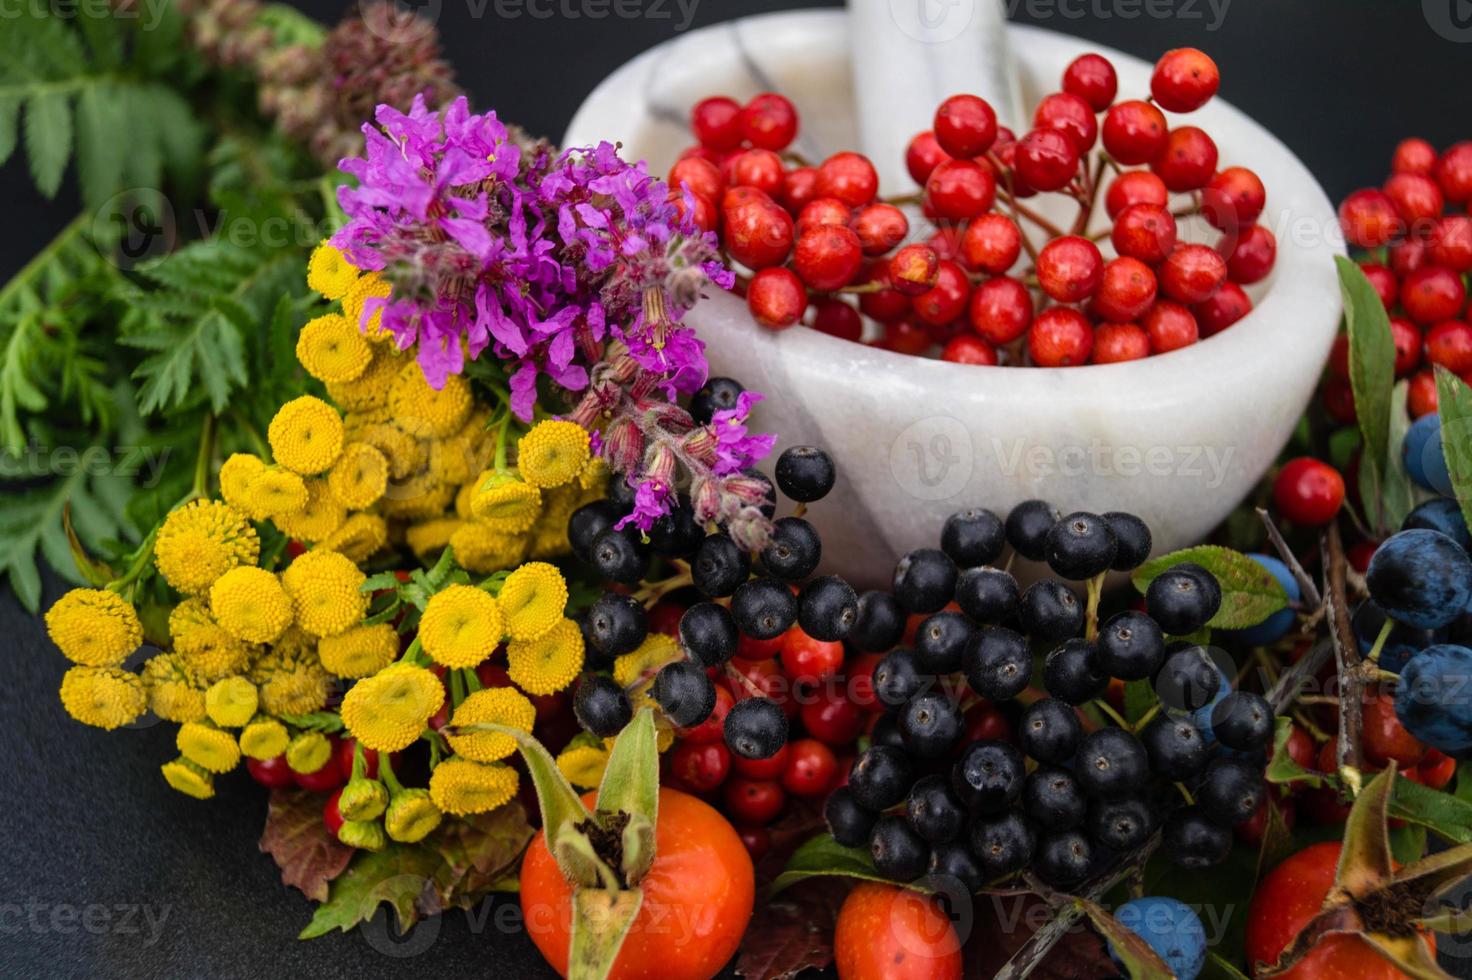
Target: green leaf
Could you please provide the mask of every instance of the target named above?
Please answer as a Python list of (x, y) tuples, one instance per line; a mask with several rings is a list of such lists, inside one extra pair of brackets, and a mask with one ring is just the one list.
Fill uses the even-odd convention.
[(1159, 956), (1139, 934), (1128, 928), (1096, 903), (1083, 898), (1073, 899), (1085, 913), (1098, 931), (1108, 940), (1114, 953), (1124, 965), (1132, 980), (1172, 980), (1173, 974)]
[(622, 869), (625, 881), (631, 884), (641, 880), (655, 859), (655, 840), (659, 795), (659, 757), (653, 711), (647, 707), (642, 709), (617, 737), (611, 751), (599, 789), (596, 806), (601, 814), (623, 813), (629, 818), (622, 831)]
[(1265, 772), (1265, 777), (1268, 782), (1279, 785), (1302, 782), (1314, 787), (1322, 786), (1323, 780), (1321, 775), (1306, 770), (1293, 759), (1287, 750), (1287, 743), (1294, 726), (1293, 720), (1285, 716), (1277, 716), (1275, 723), (1275, 732), (1272, 755)]
[(419, 920), (417, 900), (438, 869), (441, 860), (435, 853), (421, 846), (391, 845), (379, 853), (359, 851), (349, 868), (331, 884), (329, 898), (317, 908), (310, 922), (299, 935), (299, 939), (316, 938), (337, 929), (346, 933), (373, 916), (380, 904), (388, 903), (396, 914), (400, 932), (406, 931)]
[(1391, 816), (1423, 826), (1457, 844), (1472, 843), (1472, 803), (1455, 795), (1429, 788), (1405, 778), (1396, 778), (1389, 809)]
[(578, 888), (573, 891), (573, 914), (568, 956), (568, 976), (596, 980), (604, 980), (609, 975), (626, 936), (636, 918), (644, 896), (642, 889), (633, 889), (612, 891), (598, 888)]
[(31, 97), (27, 105), (24, 128), (27, 153), (34, 182), (44, 197), (53, 198), (57, 193), (71, 153), (73, 134), (71, 109), (68, 95), (63, 92), (46, 91)]
[[(1371, 498), (1379, 505), (1385, 460), (1389, 445), (1391, 394), (1394, 383), (1395, 346), (1387, 312), (1375, 289), (1357, 264), (1341, 255), (1336, 257), (1349, 339), (1349, 370), (1359, 427), (1364, 437), (1365, 457), (1374, 462)], [(1385, 527), (1385, 515), (1382, 511), (1372, 516), (1378, 527)]]
[(514, 881), (518, 862), (534, 835), (534, 829), (528, 821), (525, 808), (514, 800), (488, 813), (471, 815), (445, 821), (424, 843), (436, 851), (443, 863), (434, 880), (434, 896), (440, 908), (472, 907), (492, 891), (503, 891), (508, 877)]
[(17, 144), (19, 116), (21, 101), (18, 96), (0, 96), (0, 165), (4, 164), (14, 151)]
[(808, 841), (796, 849), (782, 871), (772, 883), (770, 893), (775, 894), (800, 881), (817, 876), (836, 875), (872, 881), (887, 882), (886, 878), (878, 872), (867, 849), (846, 847), (837, 843), (830, 834), (823, 834)]
[(344, 727), (340, 715), (336, 712), (320, 711), (302, 715), (287, 715), (281, 716), (280, 720), (289, 725), (296, 728), (327, 733), (334, 733), (342, 731)]
[(1157, 576), (1179, 563), (1188, 562), (1199, 564), (1215, 576), (1221, 587), (1223, 597), (1221, 607), (1208, 625), (1213, 628), (1242, 629), (1257, 625), (1288, 605), (1288, 598), (1282, 586), (1268, 570), (1245, 554), (1215, 545), (1199, 545), (1153, 559), (1136, 570), (1132, 577), (1135, 587), (1143, 594)]
[(1411, 864), (1419, 860), (1425, 855), (1427, 842), (1427, 829), (1424, 825), (1410, 824), (1404, 826), (1390, 829), (1389, 836), (1392, 855), (1401, 866)]
[(1148, 678), (1126, 682), (1124, 690), (1125, 719), (1133, 725), (1146, 715), (1158, 700), (1153, 686)]
[(1415, 491), (1405, 467), (1402, 446), (1411, 422), (1407, 406), (1409, 381), (1400, 381), (1392, 390), (1389, 420), (1390, 426), (1381, 497), (1386, 528), (1399, 528), (1415, 505)]
[(1438, 399), (1438, 413), (1441, 419), (1441, 440), (1454, 493), (1465, 519), (1472, 520), (1472, 390), (1453, 373), (1438, 365), (1435, 370)]
[(1203, 976), (1220, 980), (1250, 980), (1238, 967), (1215, 951), (1210, 950)]
[(130, 131), (126, 97), (113, 87), (93, 86), (84, 90), (79, 98), (76, 112), (78, 176), (84, 200), (92, 207), (99, 206), (118, 190), (130, 157), (142, 151), (148, 140), (136, 140), (136, 134)]

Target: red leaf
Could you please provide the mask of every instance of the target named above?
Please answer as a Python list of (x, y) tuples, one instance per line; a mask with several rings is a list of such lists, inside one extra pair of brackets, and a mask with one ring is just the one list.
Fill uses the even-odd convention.
[(824, 968), (833, 961), (833, 937), (838, 913), (853, 882), (840, 876), (808, 880), (788, 889), (770, 901), (759, 902), (743, 941), (734, 972), (750, 980), (785, 980), (809, 968)]
[(329, 834), (322, 820), (322, 805), (320, 796), (301, 791), (274, 790), (270, 797), (266, 822), (259, 844), (260, 851), (271, 855), (281, 870), (283, 883), (296, 888), (314, 902), (327, 901), (330, 882), (343, 873), (355, 852)]

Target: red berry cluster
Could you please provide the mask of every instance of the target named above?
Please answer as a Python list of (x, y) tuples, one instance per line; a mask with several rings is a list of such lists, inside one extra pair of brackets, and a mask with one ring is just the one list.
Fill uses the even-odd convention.
[[(1413, 138), (1401, 142), (1393, 154), (1391, 175), (1380, 188), (1364, 188), (1346, 197), (1339, 209), (1340, 222), (1349, 244), (1369, 254), (1359, 263), (1389, 311), (1396, 350), (1396, 377), (1410, 376), (1408, 402), (1413, 418), (1436, 411), (1435, 365), (1440, 365), (1472, 382), (1472, 326), (1467, 322), (1468, 302), (1466, 275), (1472, 268), (1472, 141), (1457, 143), (1440, 155), (1428, 141)], [(1334, 419), (1347, 423), (1355, 421), (1355, 408), (1349, 382), (1347, 336), (1339, 337), (1330, 361), (1331, 374), (1323, 393), (1325, 408)]]
[[(1258, 220), (1265, 208), (1265, 186), (1252, 170), (1234, 166), (1219, 170), (1217, 144), (1198, 126), (1171, 126), (1165, 113), (1192, 113), (1216, 95), (1218, 66), (1198, 49), (1178, 49), (1165, 54), (1156, 65), (1149, 100), (1117, 101), (1116, 70), (1102, 55), (1083, 55), (1065, 70), (1061, 89), (1037, 105), (1032, 130), (1017, 138), (979, 96), (955, 95), (938, 106), (931, 129), (914, 136), (906, 153), (907, 170), (922, 190), (903, 197), (880, 199), (876, 169), (862, 153), (842, 152), (812, 166), (786, 150), (798, 132), (798, 115), (789, 101), (777, 94), (760, 94), (743, 107), (727, 97), (707, 98), (694, 108), (690, 127), (700, 144), (684, 152), (668, 177), (682, 206), (693, 207), (701, 227), (718, 232), (729, 260), (752, 273), (739, 279), (753, 317), (763, 326), (780, 330), (802, 322), (835, 336), (915, 355), (933, 351), (952, 362), (1056, 367), (1130, 360), (1180, 348), (1228, 327), (1253, 308), (1243, 287), (1263, 280), (1275, 265), (1276, 240)], [(1078, 216), (1066, 230), (1024, 202), (1041, 194), (1056, 194), (1074, 201)], [(1178, 220), (1198, 215), (1223, 235), (1215, 246), (1180, 241)], [(904, 205), (916, 205), (929, 226), (916, 241)], [(1095, 232), (1089, 224), (1101, 196), (1111, 225)]]

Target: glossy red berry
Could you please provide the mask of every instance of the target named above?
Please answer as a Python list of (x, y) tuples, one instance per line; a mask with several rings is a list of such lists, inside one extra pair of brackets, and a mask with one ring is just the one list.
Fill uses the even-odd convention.
[(1037, 316), (1028, 331), (1027, 343), (1029, 355), (1034, 363), (1041, 367), (1069, 367), (1087, 364), (1092, 351), (1093, 341), (1093, 329), (1086, 317), (1074, 308), (1055, 305)]
[(1229, 280), (1209, 299), (1192, 307), (1191, 311), (1197, 321), (1200, 337), (1205, 338), (1220, 332), (1246, 316), (1254, 308), (1251, 300), (1241, 286)]
[(1395, 273), (1386, 266), (1370, 263), (1361, 263), (1361, 269), (1379, 296), (1383, 305), (1388, 310), (1394, 306), (1398, 298), (1399, 290), (1399, 280)]
[[(345, 781), (351, 778), (353, 769), (357, 743), (356, 739), (345, 737), (339, 739), (334, 746), (333, 756), (336, 761), (341, 777)], [(371, 780), (378, 777), (378, 751), (364, 748), (364, 775)]]
[(1164, 148), (1151, 164), (1152, 169), (1164, 182), (1169, 190), (1179, 193), (1204, 188), (1216, 172), (1219, 154), (1215, 143), (1208, 134), (1196, 127), (1187, 126), (1172, 130), (1167, 137)]
[(263, 786), (273, 789), (283, 789), (295, 787), (294, 774), (289, 765), (284, 754), (268, 759), (262, 760), (246, 758), (246, 767), (253, 780)]
[(713, 150), (723, 151), (735, 149), (740, 145), (743, 137), (741, 121), (742, 107), (733, 99), (721, 96), (704, 99), (692, 108), (690, 125), (692, 132), (701, 145)]
[(1039, 253), (1037, 267), (1038, 283), (1045, 293), (1059, 303), (1077, 303), (1093, 295), (1101, 280), (1103, 272), (1103, 260), (1098, 248), (1093, 242), (1080, 236), (1069, 235), (1050, 241)]
[(1148, 204), (1163, 208), (1168, 204), (1169, 192), (1161, 178), (1148, 171), (1139, 170), (1125, 172), (1112, 181), (1105, 195), (1106, 212), (1112, 222), (1128, 207), (1138, 204)]
[(836, 757), (829, 746), (814, 738), (803, 738), (791, 743), (786, 766), (781, 777), (783, 788), (792, 795), (798, 797), (813, 797), (823, 795), (830, 789), (837, 775), (838, 766)]
[(912, 302), (914, 314), (921, 322), (934, 326), (941, 326), (954, 322), (966, 313), (971, 291), (970, 283), (963, 268), (956, 261), (944, 260), (939, 263), (935, 285), (929, 290), (915, 297)]
[(1460, 273), (1472, 271), (1472, 217), (1460, 214), (1452, 214), (1440, 218), (1433, 226), (1427, 242), (1427, 256), (1430, 261)]
[(779, 779), (785, 767), (791, 744), (785, 743), (777, 753), (765, 759), (756, 760), (733, 755), (731, 762), (733, 774), (752, 780), (763, 781), (774, 781)]
[(852, 218), (852, 211), (847, 205), (835, 198), (821, 197), (815, 199), (802, 208), (796, 219), (796, 231), (800, 235), (811, 228), (826, 225), (848, 226)]
[(998, 276), (982, 283), (973, 292), (969, 310), (969, 317), (973, 330), (983, 339), (996, 346), (1008, 345), (1024, 334), (1033, 321), (1034, 309), (1031, 294), (1021, 282), (1008, 276)]
[(1394, 174), (1385, 183), (1382, 189), (1391, 200), (1402, 220), (1414, 230), (1425, 231), (1443, 213), (1445, 202), (1443, 193), (1435, 180), (1427, 176), (1416, 174)]
[(954, 363), (988, 366), (994, 366), (1000, 363), (996, 349), (980, 337), (973, 334), (958, 334), (946, 343), (940, 359)]
[(1093, 356), (1093, 363), (1098, 364), (1116, 363), (1140, 359), (1149, 356), (1151, 352), (1149, 337), (1141, 326), (1133, 323), (1103, 323), (1095, 329)]
[(961, 261), (961, 250), (962, 230), (955, 225), (945, 224), (938, 228), (927, 238), (925, 243), (935, 250), (940, 259)]
[(800, 716), (804, 729), (813, 737), (835, 748), (846, 746), (852, 743), (862, 729), (863, 713), (845, 694), (842, 687), (824, 684), (818, 687), (801, 706)]
[(1431, 327), (1425, 334), (1425, 348), (1427, 360), (1434, 365), (1439, 365), (1459, 375), (1472, 369), (1472, 326), (1462, 321), (1453, 320), (1439, 323)]
[(730, 181), (733, 186), (755, 187), (774, 199), (782, 192), (784, 185), (784, 172), (781, 158), (769, 149), (749, 149), (733, 158), (730, 167)]
[(909, 174), (916, 183), (923, 187), (936, 166), (952, 158), (941, 147), (933, 131), (926, 130), (913, 137), (907, 147), (906, 154), (906, 164)]
[(1226, 261), (1216, 250), (1202, 244), (1184, 244), (1178, 246), (1159, 267), (1158, 271), (1161, 293), (1186, 305), (1203, 302), (1210, 298), (1227, 278), (1228, 270)]
[(682, 219), (687, 219), (703, 232), (715, 232), (719, 226), (719, 220), (715, 205), (708, 198), (672, 192), (669, 199)]
[(1059, 130), (1071, 138), (1080, 155), (1086, 154), (1094, 145), (1098, 137), (1098, 125), (1094, 109), (1080, 96), (1065, 92), (1050, 94), (1041, 101), (1035, 111), (1034, 128), (1039, 129), (1050, 128)]
[(1422, 238), (1408, 237), (1392, 241), (1387, 248), (1388, 264), (1394, 274), (1403, 279), (1423, 267), (1430, 261), (1428, 256), (1429, 248)]
[(809, 203), (817, 198), (817, 171), (815, 167), (806, 166), (792, 169), (785, 173), (780, 202), (782, 206), (794, 215), (798, 213)]
[(762, 93), (752, 98), (742, 110), (740, 119), (743, 137), (755, 147), (773, 151), (783, 150), (795, 139), (799, 124), (798, 114), (792, 103), (784, 96), (774, 93)]
[(1328, 379), (1323, 386), (1322, 403), (1325, 410), (1332, 420), (1344, 425), (1356, 423), (1357, 416), (1352, 387), (1348, 381), (1337, 377)]
[(968, 220), (989, 210), (996, 199), (996, 181), (991, 171), (968, 159), (957, 159), (944, 162), (935, 168), (926, 184), (925, 197), (931, 211), (940, 219), (956, 222)]
[(1020, 229), (1012, 219), (1002, 214), (991, 213), (981, 215), (969, 223), (961, 239), (959, 254), (962, 260), (971, 270), (998, 276), (1010, 270), (1019, 258), (1022, 246)]
[(1162, 354), (1194, 344), (1200, 339), (1199, 326), (1190, 310), (1178, 303), (1168, 300), (1160, 300), (1142, 317), (1141, 324), (1148, 334), (1153, 354)]
[(1460, 275), (1443, 266), (1427, 265), (1406, 276), (1401, 283), (1400, 302), (1410, 319), (1419, 324), (1426, 325), (1459, 317), (1467, 302), (1466, 287)]
[(1344, 502), (1345, 485), (1341, 474), (1327, 463), (1311, 457), (1298, 457), (1284, 464), (1274, 481), (1273, 490), (1274, 500), (1280, 514), (1292, 523), (1308, 526), (1320, 526), (1334, 519)]
[(935, 250), (925, 244), (911, 244), (902, 247), (889, 259), (888, 274), (892, 288), (901, 293), (913, 297), (928, 290), (935, 284), (938, 274), (940, 260)]
[(1115, 220), (1110, 240), (1118, 254), (1135, 258), (1149, 265), (1156, 265), (1164, 261), (1174, 250), (1177, 242), (1177, 224), (1173, 215), (1164, 206), (1142, 203), (1126, 207)]
[(883, 336), (877, 345), (893, 352), (912, 355), (919, 355), (927, 352), (934, 342), (930, 327), (912, 318), (885, 323)]
[(1393, 155), (1391, 168), (1393, 173), (1413, 173), (1434, 176), (1438, 159), (1438, 155), (1433, 145), (1424, 139), (1416, 138), (1407, 138), (1397, 145)]
[(757, 825), (765, 825), (777, 817), (785, 807), (786, 795), (780, 783), (773, 781), (757, 781), (739, 777), (728, 779), (723, 788), (723, 799), (726, 811), (735, 821)]
[(1196, 48), (1182, 48), (1169, 51), (1158, 60), (1151, 81), (1151, 93), (1155, 101), (1167, 111), (1185, 113), (1199, 109), (1217, 93), (1220, 83), (1220, 71), (1212, 58)]
[(1350, 244), (1361, 248), (1372, 249), (1385, 245), (1400, 233), (1401, 222), (1392, 199), (1382, 191), (1375, 188), (1365, 188), (1349, 195), (1341, 204), (1339, 210), (1339, 220), (1346, 238)]
[(842, 642), (820, 641), (810, 636), (799, 627), (794, 625), (783, 636), (780, 659), (784, 671), (792, 681), (806, 685), (814, 684), (835, 676), (843, 665), (844, 653)]
[(911, 297), (890, 287), (889, 260), (878, 259), (871, 262), (863, 269), (856, 285), (865, 286), (879, 285), (884, 288), (858, 293), (861, 313), (882, 323), (892, 322), (903, 318), (911, 312)]
[(1062, 83), (1064, 91), (1084, 99), (1094, 112), (1103, 112), (1111, 105), (1118, 91), (1118, 79), (1113, 65), (1101, 55), (1090, 53), (1081, 56), (1073, 61), (1064, 72)]
[(878, 175), (872, 163), (864, 155), (853, 152), (841, 152), (829, 157), (818, 167), (817, 190), (821, 196), (837, 198), (854, 209), (872, 202), (878, 190)]
[[(1235, 236), (1235, 245), (1226, 256), (1228, 274), (1232, 281), (1247, 285), (1256, 283), (1266, 278), (1275, 266), (1277, 250), (1276, 238), (1268, 228), (1262, 225), (1255, 225), (1241, 231)], [(1229, 234), (1218, 247), (1218, 251), (1234, 241), (1233, 235)]]
[(1227, 167), (1210, 179), (1202, 194), (1202, 211), (1208, 222), (1216, 229), (1229, 232), (1253, 225), (1262, 214), (1266, 203), (1266, 189), (1256, 173), (1244, 167)]
[(719, 787), (725, 782), (731, 767), (731, 754), (722, 740), (696, 743), (683, 739), (677, 742), (670, 754), (669, 764), (671, 772), (681, 784), (696, 793), (708, 793)]
[(687, 729), (680, 729), (678, 733), (681, 740), (696, 743), (703, 743), (721, 741), (724, 735), (724, 721), (734, 703), (734, 698), (728, 689), (719, 681), (715, 684), (716, 700), (715, 705), (710, 716), (702, 723)]
[(1435, 175), (1447, 201), (1455, 205), (1465, 205), (1472, 200), (1472, 140), (1458, 143), (1447, 149), (1438, 162)]
[(1103, 144), (1109, 155), (1125, 166), (1137, 166), (1149, 163), (1157, 157), (1166, 146), (1169, 132), (1166, 117), (1155, 105), (1143, 101), (1126, 101), (1113, 106), (1106, 115), (1102, 129)]
[(803, 283), (798, 276), (785, 266), (764, 268), (757, 272), (750, 282), (747, 292), (748, 308), (754, 319), (763, 326), (776, 330), (784, 329), (798, 323), (807, 307), (807, 295)]
[[(1155, 301), (1158, 287), (1155, 273), (1145, 263), (1127, 256), (1121, 256), (1110, 261), (1104, 266), (1100, 283), (1094, 297), (1091, 310), (1108, 321), (1118, 324), (1132, 323), (1145, 313)], [(1095, 360), (1099, 359), (1097, 336)]]
[(973, 95), (954, 95), (941, 103), (935, 114), (933, 129), (937, 142), (946, 153), (955, 158), (971, 158), (983, 154), (991, 148), (997, 137), (998, 129), (995, 112), (985, 100)]
[(1057, 191), (1067, 186), (1077, 173), (1079, 162), (1079, 152), (1072, 138), (1061, 131), (1050, 129), (1035, 129), (1027, 134), (1017, 145), (1015, 163), (1017, 174), (1030, 187), (1039, 191)]
[(339, 801), (342, 791), (340, 787), (327, 799), (323, 809), (323, 824), (330, 835), (335, 838), (345, 821), (339, 809)]
[(1418, 371), (1411, 377), (1408, 388), (1407, 404), (1411, 417), (1415, 419), (1437, 411), (1438, 397), (1434, 372), (1429, 368)]
[(1419, 365), (1421, 359), (1422, 337), (1420, 329), (1403, 317), (1391, 317), (1390, 322), (1393, 341), (1396, 349), (1395, 372), (1397, 377), (1405, 377)]
[(724, 180), (718, 167), (705, 159), (690, 157), (678, 161), (671, 169), (668, 180), (670, 187), (677, 190), (682, 187), (688, 187), (696, 197), (702, 197), (714, 201), (719, 200), (724, 191)]
[(735, 260), (752, 269), (758, 270), (784, 262), (792, 249), (793, 241), (793, 221), (786, 211), (772, 203), (752, 200), (726, 210), (724, 217), (724, 244), (728, 252)]
[(823, 298), (813, 304), (814, 312), (812, 327), (820, 332), (849, 341), (859, 341), (863, 332), (863, 324), (860, 314), (851, 304), (836, 298)]
[(874, 256), (886, 254), (904, 240), (909, 230), (908, 220), (900, 209), (888, 203), (875, 203), (864, 207), (854, 214), (851, 225), (858, 236), (865, 255)]
[(794, 252), (793, 264), (799, 277), (811, 288), (821, 291), (831, 291), (849, 284), (853, 281), (862, 266), (863, 254), (857, 234), (850, 228), (832, 225), (823, 225), (806, 229), (798, 238)]

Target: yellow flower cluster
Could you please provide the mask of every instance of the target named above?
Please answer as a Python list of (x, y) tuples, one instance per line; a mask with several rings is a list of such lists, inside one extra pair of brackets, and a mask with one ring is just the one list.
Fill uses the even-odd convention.
[(45, 617), (48, 634), (67, 658), (80, 665), (95, 667), (117, 667), (141, 644), (143, 635), (141, 623), (133, 606), (116, 593), (99, 589), (75, 589), (67, 593), (48, 610)]
[(341, 707), (342, 719), (349, 732), (365, 747), (382, 752), (397, 752), (407, 747), (417, 739), (428, 721), (444, 705), (444, 687), (434, 674), (424, 668), (401, 662), (392, 665), (372, 676), (357, 682), (344, 698)]
[(159, 572), (170, 585), (185, 595), (198, 595), (207, 591), (221, 575), (238, 565), (254, 565), (259, 556), (259, 538), (244, 514), (223, 501), (195, 500), (171, 512), (160, 527), (155, 544), (155, 561)]

